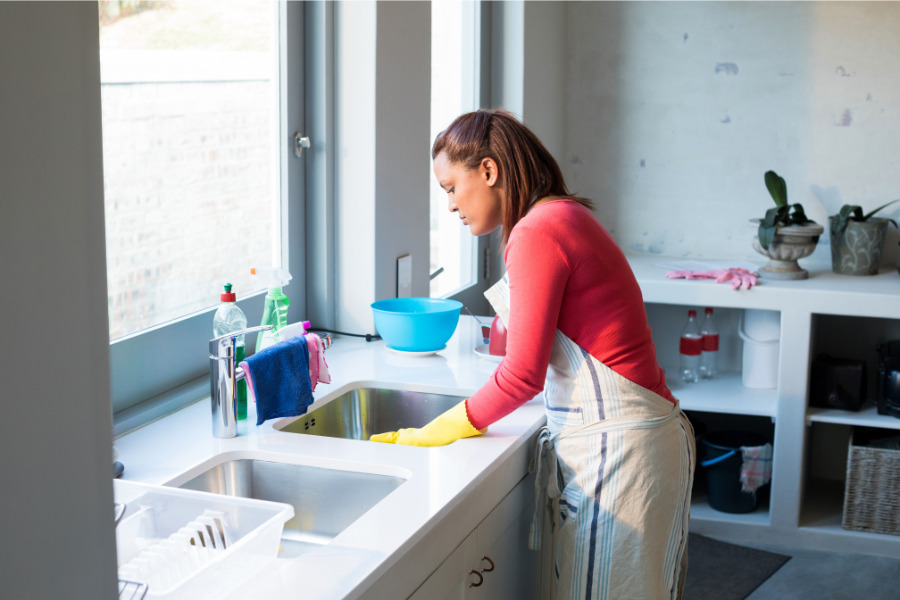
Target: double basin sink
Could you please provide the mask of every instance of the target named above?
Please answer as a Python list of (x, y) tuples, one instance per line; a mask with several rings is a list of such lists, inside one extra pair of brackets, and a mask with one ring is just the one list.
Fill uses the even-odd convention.
[[(294, 507), (294, 517), (284, 525), (280, 557), (287, 558), (297, 556), (328, 543), (402, 484), (406, 480), (400, 476), (351, 470), (336, 469), (254, 458), (225, 459), (212, 465), (199, 474), (177, 486), (181, 488), (285, 503)], [(371, 434), (408, 427), (420, 427), (461, 401), (462, 397), (430, 393), (376, 388), (355, 388), (341, 395), (313, 411), (279, 428), (284, 432), (367, 441)]]

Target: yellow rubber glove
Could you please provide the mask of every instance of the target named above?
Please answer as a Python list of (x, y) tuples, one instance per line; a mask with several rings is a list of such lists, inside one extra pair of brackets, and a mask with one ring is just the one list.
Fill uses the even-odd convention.
[(437, 417), (420, 429), (412, 428), (402, 429), (398, 431), (376, 434), (370, 437), (370, 441), (416, 446), (443, 446), (462, 438), (476, 436), (481, 434), (487, 429), (479, 431), (472, 426), (468, 419), (465, 400)]

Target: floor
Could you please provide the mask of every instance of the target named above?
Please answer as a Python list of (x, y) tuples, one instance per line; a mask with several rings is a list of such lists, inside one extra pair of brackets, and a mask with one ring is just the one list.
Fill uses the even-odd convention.
[(786, 551), (779, 548), (759, 547), (765, 550), (789, 555), (793, 557), (751, 594), (746, 600), (897, 600), (900, 596), (900, 557), (895, 559), (862, 555), (803, 550)]

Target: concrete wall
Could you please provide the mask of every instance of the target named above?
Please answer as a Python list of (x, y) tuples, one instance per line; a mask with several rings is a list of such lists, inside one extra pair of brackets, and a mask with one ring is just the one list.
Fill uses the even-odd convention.
[[(765, 260), (749, 246), (756, 229), (748, 223), (773, 205), (762, 180), (765, 170), (774, 169), (786, 179), (790, 202), (802, 202), (809, 216), (822, 224), (846, 202), (869, 210), (900, 196), (900, 136), (900, 103), (900, 3), (808, 2), (574, 2), (567, 3), (566, 152), (563, 162), (572, 189), (597, 200), (597, 215), (627, 252), (689, 257)], [(830, 250), (826, 234), (806, 264), (830, 266)], [(890, 231), (885, 261), (896, 262), (898, 233)], [(891, 207), (883, 216), (900, 217), (900, 207)]]
[(109, 599), (117, 597), (113, 515), (111, 437), (107, 319), (97, 5), (85, 2), (1, 2), (0, 9), (0, 243), (4, 348), (0, 353), (3, 417), (0, 421), (0, 539), (4, 545), (0, 562), (0, 597), (13, 599), (38, 598)]

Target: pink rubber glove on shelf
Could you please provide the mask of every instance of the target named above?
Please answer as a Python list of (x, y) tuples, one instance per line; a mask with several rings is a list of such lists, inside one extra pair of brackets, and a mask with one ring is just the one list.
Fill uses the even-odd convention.
[(667, 278), (684, 278), (689, 280), (698, 279), (715, 279), (717, 283), (722, 283), (727, 281), (731, 282), (732, 289), (748, 289), (752, 286), (757, 284), (757, 275), (746, 269), (737, 268), (703, 271), (679, 270), (666, 272)]

